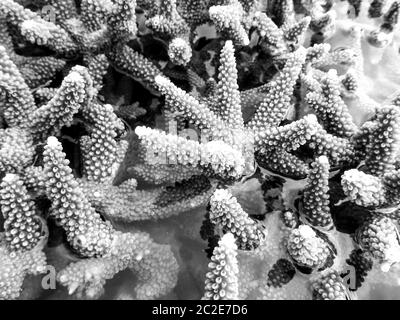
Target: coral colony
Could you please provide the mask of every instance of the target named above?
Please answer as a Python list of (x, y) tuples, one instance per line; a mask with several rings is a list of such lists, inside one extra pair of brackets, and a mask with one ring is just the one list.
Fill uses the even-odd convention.
[(271, 0), (0, 0), (0, 210), (0, 299), (264, 299), (295, 299), (340, 300), (400, 297), (400, 239), (397, 225), (400, 218), (400, 64), (399, 1)]

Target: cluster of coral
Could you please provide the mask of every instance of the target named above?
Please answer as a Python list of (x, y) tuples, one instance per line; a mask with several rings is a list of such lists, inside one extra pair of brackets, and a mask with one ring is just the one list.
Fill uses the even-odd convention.
[[(0, 0), (0, 299), (77, 298), (154, 299), (158, 298), (227, 299), (307, 299), (330, 300), (362, 299), (374, 297), (377, 286), (400, 287), (400, 240), (398, 230), (400, 211), (400, 70), (398, 25), (400, 2), (388, 0), (357, 1), (309, 0), (38, 0)], [(57, 290), (48, 290), (53, 269)]]

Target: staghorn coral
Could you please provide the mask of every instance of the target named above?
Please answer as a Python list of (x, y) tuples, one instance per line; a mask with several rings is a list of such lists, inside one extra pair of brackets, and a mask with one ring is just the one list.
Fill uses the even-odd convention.
[(210, 271), (206, 275), (204, 299), (211, 300), (238, 300), (238, 264), (236, 256), (237, 249), (233, 235), (230, 233), (226, 233), (218, 243), (218, 245), (214, 250), (209, 267)]
[(191, 48), (185, 40), (181, 38), (177, 37), (172, 40), (169, 45), (168, 52), (169, 57), (172, 63), (176, 64), (177, 65), (187, 65), (190, 61), (192, 54)]
[(251, 250), (258, 247), (265, 236), (257, 225), (255, 221), (248, 217), (248, 215), (242, 209), (235, 198), (230, 195), (228, 191), (221, 189), (215, 191), (210, 200), (210, 220), (217, 228), (221, 228), (225, 234), (229, 232), (235, 236), (237, 243), (239, 249), (246, 250)]
[(320, 90), (312, 91), (306, 95), (306, 101), (314, 111), (319, 119), (324, 125), (328, 133), (334, 134), (340, 137), (350, 137), (355, 133), (356, 127), (351, 118), (346, 106), (340, 98), (339, 80), (334, 70), (330, 70), (322, 81)]
[(39, 57), (37, 58), (33, 58), (26, 61), (19, 67), (20, 72), (25, 81), (30, 88), (36, 88), (47, 83), (47, 82), (52, 80), (56, 73), (64, 69), (66, 63), (64, 60), (58, 59), (51, 57)]
[(16, 66), (10, 59), (4, 47), (0, 47), (0, 56), (1, 60), (0, 73), (0, 89), (4, 98), (2, 98), (3, 103), (2, 112), (2, 116), (7, 123), (12, 126), (24, 126), (28, 120), (27, 114), (30, 114), (34, 108), (34, 100), (31, 92), (21, 73)]
[(64, 78), (63, 82), (53, 98), (48, 103), (33, 111), (30, 124), (31, 130), (34, 136), (41, 139), (50, 135), (58, 134), (62, 127), (71, 125), (73, 120), (73, 116), (77, 113), (82, 106), (88, 103), (92, 95), (92, 81), (88, 72), (84, 67), (78, 66), (73, 68), (68, 76)]
[(166, 218), (194, 208), (207, 202), (212, 191), (214, 189), (207, 177), (203, 176), (194, 176), (187, 180), (177, 181), (174, 186), (156, 188), (149, 190), (137, 190), (137, 183), (135, 179), (131, 179), (124, 182), (118, 186), (87, 181), (82, 181), (83, 191), (91, 203), (104, 214), (115, 220), (132, 221)]
[(150, 299), (167, 292), (176, 282), (176, 273), (177, 265), (175, 260), (170, 258), (173, 256), (168, 247), (156, 244), (144, 233), (134, 233), (136, 234), (116, 232), (114, 238), (112, 247), (108, 253), (99, 258), (86, 259), (69, 265), (59, 273), (58, 278), (63, 285), (68, 286), (70, 295), (76, 291), (78, 295), (93, 298), (98, 297), (102, 292), (105, 282), (120, 271), (129, 268), (136, 272), (139, 278), (139, 282), (135, 289), (138, 299)]
[(5, 129), (0, 129), (1, 148), (0, 149), (0, 167), (2, 172), (6, 172), (11, 173), (20, 172), (22, 168), (25, 168), (33, 162), (34, 154), (35, 153), (32, 136), (24, 130), (19, 128), (7, 128)]
[(3, 179), (1, 187), (1, 201), (2, 213), (5, 219), (4, 227), (5, 231), (5, 240), (8, 244), (9, 248), (16, 251), (26, 251), (34, 248), (39, 243), (42, 226), (40, 220), (35, 216), (34, 203), (30, 198), (22, 181), (17, 175), (12, 174), (8, 174)]
[(312, 283), (313, 291), (313, 296), (314, 300), (347, 300), (347, 290), (340, 275), (335, 272), (332, 272), (316, 280)]
[(146, 26), (150, 28), (154, 32), (159, 35), (163, 37), (170, 38), (174, 38), (178, 36), (186, 34), (188, 31), (188, 26), (185, 21), (178, 12), (176, 4), (176, 0), (161, 0), (158, 14), (146, 20)]
[[(139, 234), (122, 233), (114, 230), (109, 223), (103, 221), (82, 192), (79, 186), (71, 175), (71, 171), (60, 148), (61, 146), (55, 137), (49, 137), (44, 153), (44, 169), (48, 179), (46, 194), (52, 202), (51, 213), (67, 233), (67, 239), (79, 255), (90, 258), (94, 260), (84, 260), (70, 266), (59, 275), (60, 282), (69, 287), (69, 292), (85, 290), (88, 297), (95, 297), (107, 278), (111, 278), (115, 273), (128, 267), (135, 269), (139, 275), (149, 281), (137, 287), (138, 298), (145, 297), (149, 298), (163, 294), (169, 288), (175, 286), (177, 267), (176, 262), (172, 254), (168, 254), (163, 250), (163, 258), (156, 257), (160, 254), (157, 246), (145, 233)], [(157, 276), (154, 284), (152, 274), (158, 269), (165, 268), (164, 278)], [(149, 262), (154, 269), (147, 270)], [(64, 195), (60, 198), (57, 194)]]
[(306, 225), (301, 225), (297, 229), (293, 229), (288, 238), (287, 245), (288, 253), (295, 263), (301, 267), (304, 267), (314, 269), (324, 269), (330, 258), (331, 252), (329, 247), (325, 240), (318, 236), (312, 228)]
[[(167, 298), (196, 299), (307, 299), (337, 300), (370, 298), (390, 286), (395, 298), (398, 294), (400, 174), (398, 20), (400, 4), (396, 1), (342, 1), (142, 0), (22, 1), (4, 0), (0, 2), (0, 210), (0, 299), (34, 298), (145, 299)], [(50, 293), (43, 287), (32, 294), (30, 290), (49, 266), (56, 268), (57, 290)]]
[(225, 5), (217, 5), (209, 7), (209, 15), (211, 20), (215, 25), (216, 29), (220, 32), (222, 36), (232, 40), (238, 44), (245, 45), (249, 44), (249, 39), (245, 29), (242, 23), (244, 12), (243, 7), (240, 2), (236, 0), (231, 0)]
[(400, 250), (397, 228), (390, 218), (386, 217), (371, 217), (355, 232), (355, 240), (359, 245), (363, 249), (375, 259), (382, 263), (382, 268), (389, 269), (391, 264), (398, 262)]

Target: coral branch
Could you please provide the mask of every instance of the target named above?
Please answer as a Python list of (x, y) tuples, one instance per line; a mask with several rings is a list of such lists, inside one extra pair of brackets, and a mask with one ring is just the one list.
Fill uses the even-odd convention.
[(308, 178), (308, 182), (304, 191), (303, 206), (304, 214), (312, 225), (318, 227), (330, 227), (333, 223), (330, 212), (329, 205), (329, 164), (327, 157), (321, 156), (313, 163)]
[(237, 248), (234, 237), (231, 233), (227, 233), (219, 242), (217, 247), (213, 250), (213, 255), (209, 264), (210, 271), (206, 274), (205, 289), (205, 293), (203, 299), (210, 300), (233, 300), (238, 299), (238, 264), (236, 256), (237, 254)]
[(5, 48), (0, 45), (0, 92), (5, 93), (5, 98), (3, 110), (4, 116), (5, 119), (10, 126), (26, 126), (28, 121), (27, 115), (29, 115), (34, 109), (34, 102), (33, 97), (27, 85), (18, 69), (8, 56)]

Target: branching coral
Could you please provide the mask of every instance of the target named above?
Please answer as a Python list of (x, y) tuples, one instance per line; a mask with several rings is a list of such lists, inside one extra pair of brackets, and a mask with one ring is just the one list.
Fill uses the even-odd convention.
[(3, 116), (9, 125), (16, 126), (26, 125), (28, 119), (26, 115), (31, 113), (34, 108), (34, 104), (33, 97), (29, 89), (20, 72), (13, 62), (9, 58), (4, 47), (0, 47), (0, 56), (1, 60), (0, 71), (0, 90), (4, 96), (3, 109)]
[(243, 211), (236, 199), (230, 195), (228, 191), (221, 189), (215, 191), (210, 200), (210, 221), (214, 223), (218, 227), (222, 229), (224, 233), (231, 232), (237, 240), (238, 248), (244, 250), (250, 250), (258, 247), (265, 236), (260, 228), (255, 221), (248, 217), (247, 213)]
[(110, 185), (87, 181), (82, 181), (83, 190), (90, 202), (104, 214), (116, 220), (131, 221), (166, 218), (197, 207), (207, 202), (212, 191), (213, 187), (210, 182), (206, 177), (193, 176), (191, 179), (177, 182), (173, 186), (148, 190), (137, 190), (137, 183), (135, 179), (128, 180), (117, 186)]
[(353, 135), (356, 131), (356, 127), (352, 120), (347, 108), (340, 97), (339, 80), (335, 73), (336, 72), (329, 71), (321, 84), (321, 92), (311, 92), (306, 96), (306, 100), (317, 115), (319, 119), (324, 125), (328, 133), (334, 134), (340, 137), (348, 137)]
[(167, 37), (174, 38), (180, 35), (183, 35), (188, 32), (188, 27), (186, 23), (179, 13), (176, 4), (176, 0), (161, 0), (158, 14), (150, 18), (146, 21), (146, 25), (156, 33), (162, 36)]
[(355, 238), (360, 247), (370, 254), (374, 258), (383, 263), (382, 268), (389, 269), (390, 265), (399, 261), (400, 245), (399, 246), (398, 232), (397, 228), (393, 222), (387, 217), (373, 217), (365, 222), (355, 233)]
[(36, 275), (45, 271), (46, 263), (46, 257), (42, 250), (45, 244), (45, 237), (42, 232), (43, 224), (39, 217), (35, 213), (34, 204), (27, 191), (21, 179), (16, 174), (8, 174), (4, 177), (0, 187), (0, 197), (1, 211), (5, 219), (4, 226), (5, 231), (0, 240), (0, 249), (1, 253), (0, 264), (0, 299), (14, 299), (19, 296), (24, 279), (27, 274), (32, 274)]
[(238, 264), (236, 256), (237, 250), (234, 237), (231, 233), (227, 233), (219, 242), (217, 247), (214, 250), (209, 267), (210, 271), (206, 275), (204, 299), (211, 300), (234, 300), (238, 299)]
[(111, 227), (109, 224), (103, 222), (98, 213), (92, 208), (74, 179), (71, 170), (68, 166), (69, 163), (62, 151), (62, 147), (55, 137), (50, 137), (47, 141), (46, 147), (44, 153), (44, 168), (47, 180), (46, 187), (46, 193), (48, 197), (52, 202), (51, 213), (62, 227), (66, 229), (67, 236), (68, 240), (76, 251), (82, 255), (90, 257), (100, 256), (109, 250), (112, 242)]
[(88, 72), (84, 67), (76, 66), (64, 80), (55, 96), (46, 104), (37, 109), (32, 113), (30, 125), (34, 134), (40, 138), (55, 134), (58, 135), (62, 127), (71, 125), (73, 120), (73, 116), (77, 113), (82, 106), (88, 103), (92, 96), (92, 81)]
[(177, 265), (173, 257), (172, 253), (168, 247), (156, 244), (144, 233), (137, 233), (133, 234), (117, 232), (114, 234), (113, 245), (109, 252), (101, 257), (83, 260), (76, 263), (71, 264), (58, 275), (58, 279), (63, 285), (68, 286), (70, 295), (76, 291), (81, 296), (93, 298), (97, 297), (101, 294), (106, 280), (111, 279), (115, 274), (124, 269), (129, 268), (138, 274), (139, 282), (135, 289), (138, 299), (150, 299), (166, 293), (171, 288), (176, 284), (176, 277)]
[(249, 40), (245, 29), (242, 24), (243, 14), (243, 8), (240, 2), (236, 0), (231, 0), (225, 5), (221, 5), (211, 6), (209, 10), (210, 19), (212, 20), (216, 27), (218, 31), (222, 33), (222, 35), (232, 40), (236, 43), (240, 44), (245, 45), (249, 44)]
[(23, 78), (30, 88), (36, 88), (47, 83), (49, 81), (51, 81), (54, 76), (65, 67), (65, 61), (51, 57), (40, 57), (38, 58), (33, 58), (28, 60), (21, 65), (19, 70)]
[(284, 68), (275, 80), (273, 85), (264, 100), (259, 106), (253, 118), (249, 124), (249, 127), (260, 129), (264, 129), (268, 126), (275, 126), (279, 124), (289, 109), (291, 93), (293, 92), (293, 87), (300, 72), (302, 65), (305, 60), (305, 50), (299, 50), (300, 51), (293, 52), (287, 60)]
[(332, 272), (318, 279), (312, 284), (313, 288), (313, 298), (316, 300), (347, 300), (347, 290), (340, 275), (335, 272)]
[(34, 154), (34, 149), (33, 140), (31, 136), (24, 130), (17, 128), (8, 128), (6, 129), (0, 129), (0, 141), (1, 145), (0, 152), (0, 168), (3, 172), (7, 172), (11, 173), (16, 172), (20, 172), (22, 168), (24, 168), (29, 165), (33, 162)]
[(287, 249), (290, 256), (296, 264), (302, 267), (314, 269), (324, 269), (329, 261), (332, 254), (328, 245), (325, 240), (318, 236), (312, 228), (305, 225), (301, 225), (290, 233), (287, 244)]
[(0, 299), (15, 299), (25, 292), (31, 278), (45, 272), (47, 262), (56, 269), (56, 280), (68, 290), (56, 290), (55, 295), (70, 294), (80, 298), (123, 298), (106, 289), (106, 282), (118, 283), (117, 274), (121, 273), (124, 298), (151, 299), (167, 297), (215, 299), (306, 299), (339, 300), (367, 297), (381, 279), (393, 284), (400, 259), (398, 228), (400, 198), (398, 17), (400, 7), (398, 1), (312, 1), (176, 0), (141, 0), (23, 1), (3, 0), (0, 4), (0, 207)]
[[(89, 290), (85, 293), (90, 297), (94, 297), (102, 287), (106, 279), (111, 278), (115, 273), (128, 267), (136, 269), (140, 276), (150, 281), (137, 288), (138, 297), (154, 297), (162, 294), (171, 286), (175, 284), (177, 267), (174, 257), (162, 250), (163, 259), (156, 256), (162, 253), (157, 251), (158, 247), (150, 239), (147, 234), (124, 234), (114, 230), (109, 223), (103, 221), (100, 216), (90, 204), (72, 176), (58, 141), (53, 137), (49, 137), (44, 153), (44, 168), (48, 178), (46, 193), (52, 202), (51, 213), (66, 231), (68, 240), (73, 248), (81, 255), (85, 257), (99, 259), (85, 260), (71, 266), (60, 274), (59, 279), (63, 284), (68, 286), (71, 293), (77, 290)], [(163, 279), (155, 274), (153, 269), (147, 270), (149, 262), (154, 269), (169, 268)]]
[(222, 141), (216, 140), (201, 144), (196, 141), (191, 141), (184, 138), (143, 127), (138, 127), (135, 132), (139, 137), (140, 141), (144, 148), (146, 155), (146, 160), (154, 164), (175, 164), (195, 167), (199, 166), (206, 171), (211, 171), (211, 175), (237, 178), (242, 175), (244, 168), (244, 160), (240, 153)]
[(365, 162), (366, 172), (376, 175), (382, 174), (394, 168), (394, 163), (400, 146), (399, 125), (399, 111), (393, 107), (384, 107), (378, 111), (376, 116), (379, 126), (371, 135), (370, 140), (371, 141), (366, 150), (367, 156)]
[(308, 183), (304, 191), (304, 202), (303, 206), (304, 214), (313, 226), (328, 227), (332, 224), (332, 220), (329, 208), (329, 196), (328, 192), (329, 188), (329, 163), (327, 157), (321, 156), (312, 164), (312, 168), (309, 174)]
[(27, 191), (22, 182), (17, 175), (9, 174), (3, 179), (0, 196), (1, 200), (2, 213), (5, 219), (4, 230), (5, 228), (5, 240), (11, 249), (17, 251), (24, 251), (29, 250), (35, 247), (39, 241), (42, 227), (41, 221), (35, 216), (34, 203), (29, 197)]

